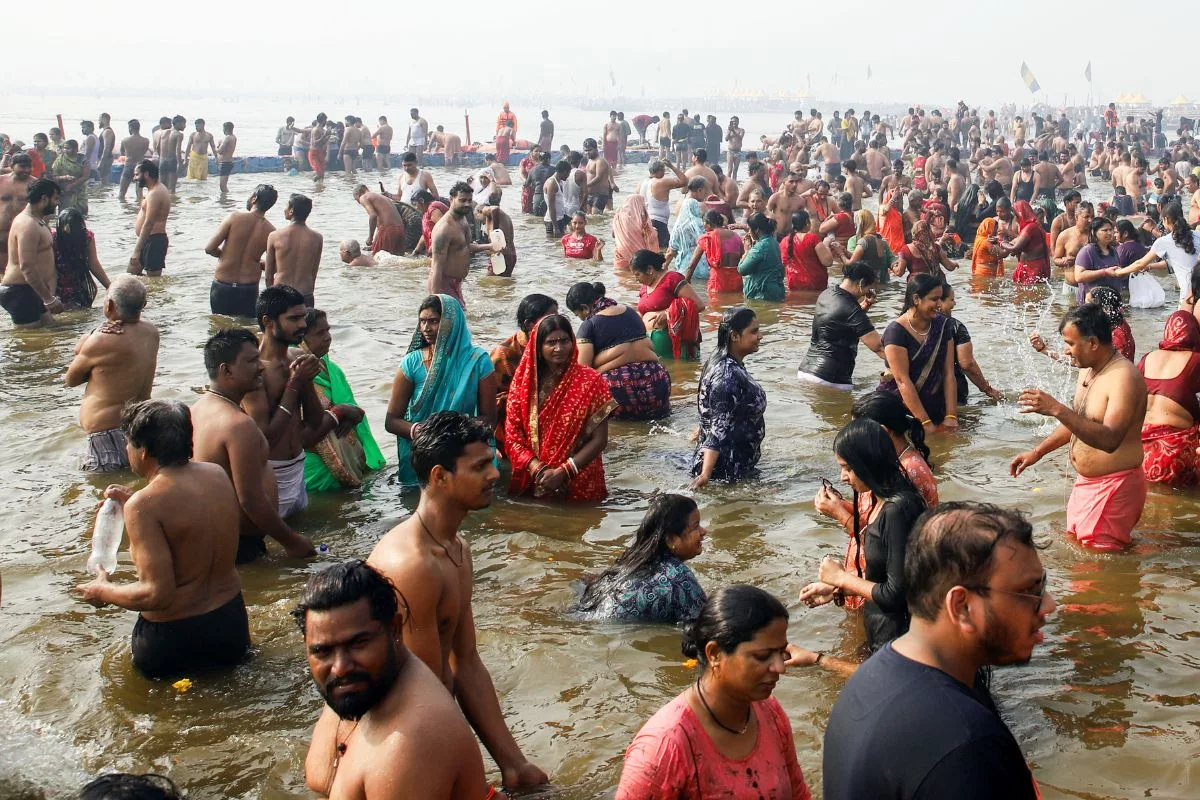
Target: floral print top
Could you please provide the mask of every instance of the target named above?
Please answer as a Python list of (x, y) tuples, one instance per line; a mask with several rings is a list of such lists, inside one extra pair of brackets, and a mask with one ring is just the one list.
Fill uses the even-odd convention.
[(700, 434), (692, 463), (692, 475), (700, 475), (705, 450), (716, 450), (719, 455), (711, 477), (720, 480), (734, 481), (745, 477), (756, 467), (761, 455), (761, 445), (765, 435), (766, 393), (741, 364), (728, 354), (709, 366), (701, 380), (698, 392), (698, 404), (700, 416)]

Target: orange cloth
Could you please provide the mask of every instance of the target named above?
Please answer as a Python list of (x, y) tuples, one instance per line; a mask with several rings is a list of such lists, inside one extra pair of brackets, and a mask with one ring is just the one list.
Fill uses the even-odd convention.
[(881, 236), (887, 241), (893, 252), (898, 254), (906, 243), (905, 239), (903, 217), (900, 212), (889, 205), (891, 197), (889, 196), (882, 201), (882, 206), (878, 216), (878, 225)]
[(646, 249), (656, 252), (660, 250), (657, 234), (650, 222), (644, 198), (641, 194), (629, 195), (624, 205), (614, 215), (612, 225), (614, 240), (614, 266), (618, 269), (629, 269), (629, 259), (640, 249)]
[(998, 227), (997, 219), (993, 216), (982, 221), (977, 231), (973, 247), (971, 262), (971, 272), (975, 275), (993, 276), (998, 277), (1004, 274), (1003, 259), (993, 252), (989, 237), (995, 235)]

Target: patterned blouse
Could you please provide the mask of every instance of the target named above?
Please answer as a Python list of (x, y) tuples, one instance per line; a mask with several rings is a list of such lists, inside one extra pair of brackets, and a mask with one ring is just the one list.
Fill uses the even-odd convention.
[(720, 455), (711, 477), (720, 480), (738, 480), (747, 476), (757, 464), (761, 456), (761, 445), (765, 435), (764, 415), (767, 403), (765, 391), (749, 374), (743, 365), (727, 354), (708, 368), (701, 381), (698, 392), (698, 402), (700, 417), (700, 437), (693, 457), (692, 474), (697, 476), (702, 468), (704, 450), (716, 450)]
[(706, 599), (705, 593), (691, 569), (674, 555), (666, 555), (654, 568), (652, 572), (615, 583), (603, 589), (605, 597), (597, 607), (596, 617), (667, 623), (689, 622), (697, 617)]

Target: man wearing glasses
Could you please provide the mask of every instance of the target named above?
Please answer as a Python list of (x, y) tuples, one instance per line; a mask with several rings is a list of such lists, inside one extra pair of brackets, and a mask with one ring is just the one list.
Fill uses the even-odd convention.
[(1027, 663), (1056, 604), (1047, 591), (1047, 578), (1032, 538), (1032, 527), (1019, 512), (984, 504), (946, 503), (922, 515), (908, 541), (904, 572), (911, 623), (909, 632), (879, 650), (853, 674), (834, 705), (824, 739), (824, 797), (828, 800), (874, 797), (907, 797), (924, 799), (1034, 800), (1037, 787), (1018, 745), (977, 676), (985, 666)]

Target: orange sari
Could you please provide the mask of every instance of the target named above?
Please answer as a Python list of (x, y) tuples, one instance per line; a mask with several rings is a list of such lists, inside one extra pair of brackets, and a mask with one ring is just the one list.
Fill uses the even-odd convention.
[[(514, 496), (529, 493), (539, 496), (529, 466), (535, 458), (554, 468), (562, 467), (571, 456), (578, 451), (583, 441), (618, 408), (604, 377), (593, 369), (579, 364), (577, 347), (572, 331), (572, 351), (568, 367), (544, 403), (539, 405), (538, 357), (544, 337), (540, 321), (535, 328), (536, 342), (525, 348), (509, 389), (505, 427), (505, 448), (512, 467), (509, 493)], [(601, 501), (607, 496), (602, 453), (565, 484), (566, 501)]]
[(973, 246), (971, 262), (971, 274), (976, 275), (998, 277), (1004, 275), (1004, 268), (1003, 259), (993, 251), (989, 237), (996, 235), (998, 225), (996, 217), (990, 217), (981, 222), (977, 231)]

